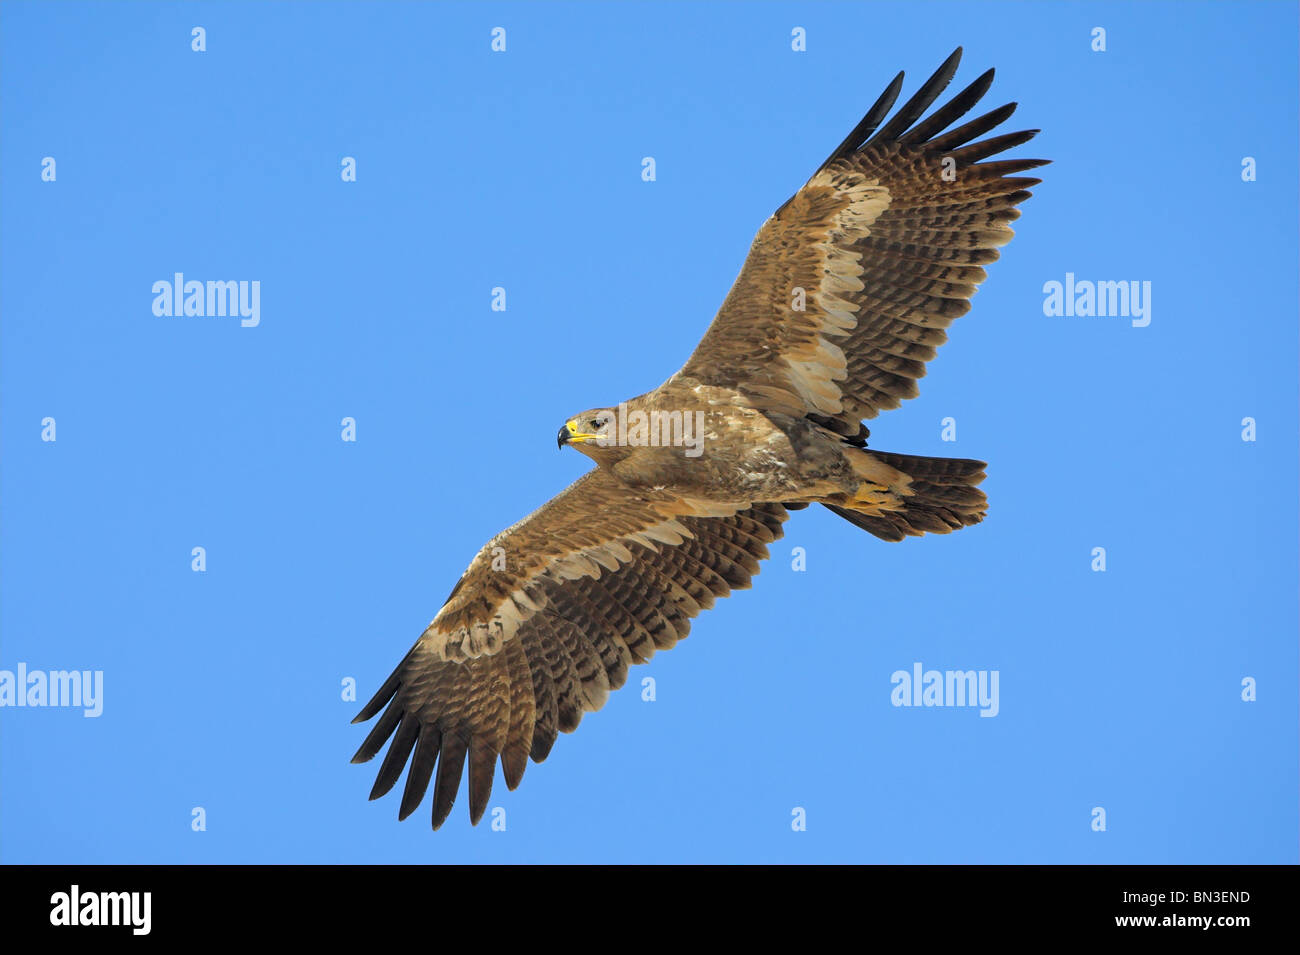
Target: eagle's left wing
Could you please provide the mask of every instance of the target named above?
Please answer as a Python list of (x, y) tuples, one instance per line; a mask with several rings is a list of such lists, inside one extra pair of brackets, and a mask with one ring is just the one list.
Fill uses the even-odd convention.
[(921, 118), (955, 75), (961, 48), (886, 122), (901, 88), (901, 73), (812, 178), (763, 225), (727, 298), (694, 353), (674, 378), (735, 389), (760, 409), (813, 418), (848, 438), (861, 435), (861, 422), (913, 395), (950, 322), (970, 309), (970, 299), (999, 250), (1014, 235), (1008, 225), (1038, 179), (1013, 175), (1046, 163), (1036, 159), (985, 160), (1032, 138), (1037, 129), (980, 138), (1011, 116), (1016, 104), (1007, 104), (953, 129), (947, 128), (974, 107), (992, 83), (992, 69), (926, 118)]
[(780, 504), (758, 504), (742, 509), (686, 502), (663, 492), (630, 491), (601, 468), (588, 473), (533, 514), (490, 541), (476, 557), (424, 634), (353, 722), (367, 720), (384, 711), (352, 760), (368, 761), (392, 738), (370, 798), (387, 794), (410, 762), (398, 817), (409, 816), (434, 780), (433, 829), (440, 827), (449, 814), (468, 758), (470, 817), (476, 824), (487, 807), (498, 756), (508, 788), (518, 786), (529, 758), (543, 762), (560, 732), (573, 732), (585, 712), (601, 708), (610, 690), (623, 686), (630, 664), (645, 662), (656, 650), (670, 648), (690, 631), (690, 619), (735, 589), (748, 587), (769, 544), (780, 537), (787, 510)]

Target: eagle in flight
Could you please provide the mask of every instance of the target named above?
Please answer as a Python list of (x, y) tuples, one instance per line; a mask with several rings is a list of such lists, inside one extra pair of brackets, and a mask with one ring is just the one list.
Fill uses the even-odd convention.
[(576, 415), (559, 430), (558, 442), (590, 457), (598, 465), (538, 510), (490, 540), (474, 558), (429, 626), (353, 722), (379, 717), (352, 760), (367, 762), (391, 739), (369, 798), (384, 796), (408, 767), (398, 818), (412, 814), (433, 782), (432, 827), (438, 830), (451, 811), (467, 761), (470, 821), (477, 824), (488, 804), (498, 758), (508, 788), (518, 787), (529, 759), (543, 762), (561, 732), (570, 732), (627, 680), (628, 669), (687, 636), (692, 618), (735, 589), (747, 588), (790, 512), (817, 503), (884, 541), (950, 531), (980, 522), (985, 513), (984, 462), (869, 451), (863, 422), (917, 394), (917, 382), (996, 258), (1037, 178), (1018, 176), (1044, 159), (990, 159), (1033, 138), (1037, 129), (983, 137), (1013, 115), (1015, 102), (950, 128), (984, 96), (994, 78), (992, 68), (928, 116), (923, 116), (955, 75), (960, 47), (888, 121), (904, 80), (901, 72), (809, 180), (761, 226), (737, 280), (692, 356), (666, 383), (646, 394)]

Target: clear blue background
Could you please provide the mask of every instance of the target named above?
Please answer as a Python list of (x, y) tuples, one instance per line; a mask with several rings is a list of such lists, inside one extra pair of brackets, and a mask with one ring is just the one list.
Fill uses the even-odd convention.
[[(6, 1), (0, 9), (0, 342), (2, 457), (0, 667), (103, 669), (106, 711), (0, 710), (0, 859), (10, 862), (499, 861), (1287, 862), (1297, 861), (1297, 15), (1294, 3), (833, 5), (43, 4)], [(818, 509), (795, 514), (756, 584), (699, 619), (689, 640), (658, 657), (509, 794), (498, 777), (491, 804), (507, 810), (507, 831), (468, 826), (464, 790), (445, 829), (430, 833), (427, 804), (399, 825), (396, 796), (365, 802), (376, 768), (347, 762), (364, 735), (340, 682), (354, 677), (362, 702), (393, 669), (483, 541), (576, 479), (589, 462), (553, 444), (568, 415), (650, 390), (680, 365), (712, 318), (762, 221), (803, 182), (901, 68), (910, 91), (960, 43), (967, 51), (954, 90), (996, 65), (988, 106), (1021, 102), (1010, 128), (1043, 127), (1017, 154), (1053, 158), (1009, 245), (923, 382), (921, 397), (873, 422), (873, 447), (989, 460), (987, 522), (951, 536), (887, 545)], [(889, 675), (912, 666), (1000, 670), (1002, 713), (891, 707)], [(194, 279), (260, 279), (262, 323), (153, 316), (151, 284), (179, 270)], [(1043, 317), (1043, 285), (1065, 276), (1153, 282), (1153, 321)], [(508, 29), (508, 53), (490, 52), (492, 27)], [(340, 181), (341, 157), (357, 158), (358, 182)], [(191, 547), (207, 548), (207, 573), (190, 571)], [(42, 417), (58, 419), (57, 443), (40, 441)], [(342, 417), (357, 418), (358, 442), (340, 441)], [(656, 677), (657, 702), (640, 700), (641, 676)], [(641, 157), (656, 157), (658, 181), (641, 181)], [(1242, 678), (1258, 680), (1258, 702), (1240, 701)], [(1258, 419), (1258, 442), (1240, 440), (1244, 416)], [(1258, 182), (1241, 181), (1242, 157), (1258, 160)], [(490, 310), (492, 287), (507, 288), (508, 311)], [(190, 51), (194, 25), (207, 28), (207, 52)], [(57, 158), (57, 183), (40, 181), (44, 156)], [(807, 29), (807, 53), (789, 49), (794, 26)], [(1106, 53), (1089, 49), (1094, 26), (1108, 30)], [(945, 416), (957, 418), (958, 442), (939, 439)], [(1107, 548), (1107, 572), (1089, 569), (1095, 546)], [(791, 570), (792, 547), (807, 549), (807, 572)], [(194, 806), (207, 810), (207, 832), (190, 831)], [(1106, 808), (1108, 831), (1091, 831), (1094, 806)], [(807, 810), (807, 832), (791, 831), (794, 806)]]

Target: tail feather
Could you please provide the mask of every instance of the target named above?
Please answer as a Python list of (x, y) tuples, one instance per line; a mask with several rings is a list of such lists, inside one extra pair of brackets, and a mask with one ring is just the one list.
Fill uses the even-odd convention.
[(976, 460), (914, 456), (872, 450), (859, 452), (907, 476), (906, 489), (871, 487), (886, 493), (890, 503), (882, 505), (878, 493), (859, 494), (868, 501), (822, 501), (830, 510), (857, 526), (884, 540), (894, 542), (926, 533), (943, 533), (979, 523), (986, 514), (987, 499), (977, 486), (985, 477), (985, 463)]

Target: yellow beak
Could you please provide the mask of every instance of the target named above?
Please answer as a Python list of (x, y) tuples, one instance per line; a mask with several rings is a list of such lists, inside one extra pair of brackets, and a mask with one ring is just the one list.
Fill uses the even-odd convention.
[(565, 443), (580, 443), (588, 441), (597, 440), (602, 435), (588, 433), (580, 431), (576, 420), (572, 420), (566, 423), (565, 428), (567, 435), (565, 439)]

